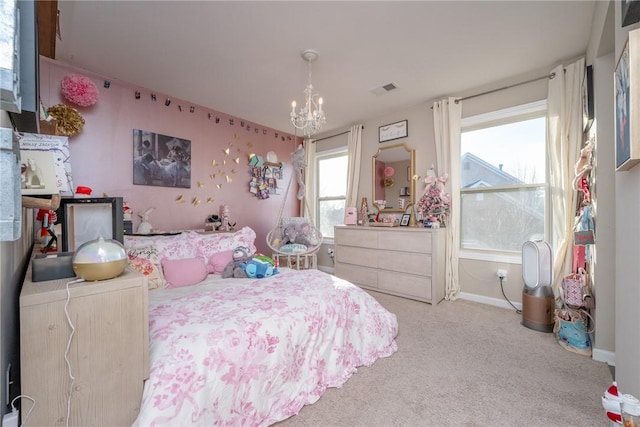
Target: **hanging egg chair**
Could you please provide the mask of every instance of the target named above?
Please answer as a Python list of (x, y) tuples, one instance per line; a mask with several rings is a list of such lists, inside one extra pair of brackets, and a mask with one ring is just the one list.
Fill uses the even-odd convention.
[(298, 196), (299, 200), (304, 199), (306, 212), (311, 212), (304, 196), (304, 184), (302, 180), (303, 169), (306, 165), (304, 162), (304, 148), (301, 144), (292, 155), (292, 163), (294, 170), (287, 186), (284, 199), (279, 213), (275, 227), (267, 234), (266, 241), (269, 247), (276, 253), (286, 255), (297, 255), (312, 254), (318, 251), (322, 243), (322, 234), (306, 217), (282, 217), (283, 212), (293, 177), (295, 173), (300, 189)]

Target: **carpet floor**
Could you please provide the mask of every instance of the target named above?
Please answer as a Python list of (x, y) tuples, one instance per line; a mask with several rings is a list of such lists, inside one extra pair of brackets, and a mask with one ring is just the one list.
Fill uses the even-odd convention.
[(370, 367), (362, 367), (339, 389), (328, 389), (318, 402), (303, 408), (299, 414), (276, 425), (280, 427), (315, 426), (604, 426), (610, 424), (601, 405), (601, 396), (613, 379), (607, 363), (595, 362), (589, 357), (567, 351), (557, 343), (554, 334), (535, 331), (521, 326), (521, 315), (514, 311), (464, 300), (444, 301), (436, 306), (374, 292), (370, 292), (382, 305), (397, 315), (399, 324), (398, 351), (390, 357), (378, 360)]

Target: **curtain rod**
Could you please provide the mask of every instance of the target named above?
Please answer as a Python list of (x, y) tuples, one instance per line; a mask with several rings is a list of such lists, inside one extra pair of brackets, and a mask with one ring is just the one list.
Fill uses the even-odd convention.
[(522, 82), (506, 86), (488, 91), (465, 97), (454, 100), (456, 104), (462, 101), (481, 96), (504, 90), (523, 85), (534, 82), (539, 80), (548, 79), (553, 79), (555, 76), (555, 72), (550, 73), (550, 74), (532, 79)]
[[(337, 134), (321, 138), (313, 140), (312, 139), (312, 143), (328, 139), (342, 135), (349, 133), (350, 133), (350, 130), (349, 130)], [(361, 125), (361, 129), (364, 129), (364, 127), (365, 126)]]

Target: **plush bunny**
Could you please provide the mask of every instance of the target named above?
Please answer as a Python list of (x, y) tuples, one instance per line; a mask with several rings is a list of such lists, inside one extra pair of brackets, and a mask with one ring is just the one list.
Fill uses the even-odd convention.
[(575, 176), (573, 182), (573, 187), (576, 191), (580, 191), (582, 187), (581, 183), (583, 177), (587, 175), (592, 168), (591, 164), (591, 160), (593, 148), (593, 143), (590, 139), (586, 144), (580, 151), (580, 155), (579, 159), (575, 162), (574, 168)]
[(304, 147), (301, 143), (296, 150), (292, 154), (292, 163), (296, 177), (297, 182), (299, 187), (297, 197), (299, 200), (303, 200), (306, 190), (305, 185), (303, 179), (303, 171), (307, 166), (305, 159), (305, 151)]

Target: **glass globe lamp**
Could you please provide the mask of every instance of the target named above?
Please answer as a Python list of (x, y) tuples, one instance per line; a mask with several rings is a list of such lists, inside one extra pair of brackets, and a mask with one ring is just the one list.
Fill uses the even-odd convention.
[(100, 238), (83, 243), (75, 252), (72, 259), (72, 266), (74, 271), (77, 276), (87, 281), (96, 281), (109, 279), (117, 277), (123, 272), (127, 265), (128, 259), (126, 251), (123, 245), (116, 240)]

